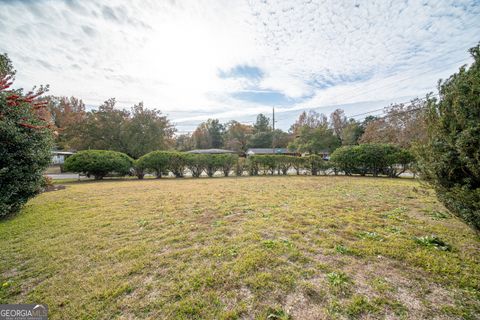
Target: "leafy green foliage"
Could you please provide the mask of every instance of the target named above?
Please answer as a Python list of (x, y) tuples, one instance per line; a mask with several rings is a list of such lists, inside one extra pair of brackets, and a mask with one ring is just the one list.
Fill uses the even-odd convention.
[(88, 176), (93, 176), (97, 180), (102, 179), (109, 174), (115, 174), (121, 176), (129, 174), (133, 164), (133, 160), (125, 154), (116, 151), (100, 150), (83, 150), (67, 158), (64, 165), (65, 170), (68, 171), (82, 173)]
[(315, 155), (311, 155), (307, 157), (306, 158), (306, 168), (310, 171), (311, 175), (315, 175), (315, 176), (321, 173), (325, 175), (327, 172), (327, 170), (331, 168), (331, 163), (328, 162), (324, 160), (321, 156)]
[(0, 217), (15, 213), (31, 198), (41, 190), (43, 179), (43, 173), (51, 161), (51, 151), (53, 139), (52, 131), (47, 120), (42, 113), (46, 106), (37, 98), (47, 89), (42, 87), (38, 91), (25, 94), (21, 89), (8, 90), (13, 82), (15, 72), (8, 57), (0, 54)]
[(311, 128), (307, 126), (300, 127), (299, 134), (292, 143), (289, 144), (289, 148), (301, 152), (307, 152), (312, 154), (316, 154), (321, 153), (326, 151), (331, 152), (338, 148), (341, 144), (339, 137), (335, 136), (333, 130), (328, 128), (326, 125), (323, 125), (315, 128)]
[(446, 243), (437, 236), (433, 235), (429, 235), (431, 236), (415, 237), (414, 236), (414, 241), (419, 244), (428, 247), (432, 247), (438, 250), (445, 251), (449, 251), (451, 250), (451, 246)]
[(207, 162), (207, 155), (203, 154), (197, 154), (189, 153), (185, 155), (186, 157), (186, 164), (187, 168), (191, 171), (192, 177), (196, 178), (200, 177), (204, 170), (205, 170)]
[(184, 176), (185, 170), (187, 163), (187, 157), (185, 153), (177, 152), (165, 152), (164, 154), (166, 155), (167, 159), (167, 169), (173, 173), (173, 174), (176, 178), (180, 178)]
[(69, 127), (68, 132), (75, 132), (67, 143), (71, 147), (81, 150), (84, 149), (101, 149), (118, 151), (125, 153), (134, 158), (138, 158), (147, 153), (154, 150), (160, 150), (169, 148), (173, 143), (172, 141), (175, 130), (166, 117), (158, 110), (145, 108), (142, 102), (134, 106), (129, 110), (116, 108), (116, 100), (112, 98), (104, 102), (97, 110), (93, 110), (89, 112), (75, 124)]
[(458, 217), (477, 230), (480, 230), (480, 44), (470, 50), (474, 60), (469, 68), (464, 66), (456, 73), (446, 80), (439, 82), (440, 99), (429, 98), (427, 106), (427, 118), (428, 134), (427, 143), (417, 146), (418, 160), (418, 168), (423, 179), (433, 186), (441, 202)]
[(140, 168), (149, 172), (154, 173), (157, 178), (161, 178), (163, 174), (168, 171), (169, 157), (169, 152), (163, 151), (153, 151), (146, 154), (139, 158), (136, 163), (136, 166)]
[(367, 174), (371, 174), (375, 176), (382, 174), (388, 175), (390, 177), (397, 177), (408, 169), (415, 159), (411, 153), (394, 145), (384, 144), (362, 144), (355, 146), (344, 146), (334, 151), (330, 159), (337, 169), (343, 171), (346, 175), (359, 174), (363, 176)]
[(340, 287), (344, 286), (350, 282), (350, 279), (345, 273), (341, 272), (332, 272), (327, 274), (326, 275), (327, 279), (330, 285), (334, 287)]

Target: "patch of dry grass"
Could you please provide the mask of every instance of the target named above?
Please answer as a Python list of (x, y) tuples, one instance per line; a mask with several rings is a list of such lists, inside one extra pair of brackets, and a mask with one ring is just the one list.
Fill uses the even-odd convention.
[[(142, 318), (159, 319), (263, 319), (386, 318), (397, 319), (453, 318), (477, 318), (480, 313), (480, 240), (469, 228), (446, 213), (431, 193), (422, 189), (413, 180), (342, 177), (293, 177), (264, 177), (94, 182), (70, 184), (67, 189), (43, 194), (32, 200), (18, 216), (0, 223), (0, 303), (39, 302), (48, 304), (52, 319)], [(451, 246), (451, 251), (438, 250), (432, 246), (422, 246), (413, 238), (434, 234)]]

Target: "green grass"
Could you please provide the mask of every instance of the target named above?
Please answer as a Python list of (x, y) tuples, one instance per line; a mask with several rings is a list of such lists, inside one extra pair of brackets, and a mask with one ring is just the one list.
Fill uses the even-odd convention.
[[(480, 238), (460, 221), (443, 213), (440, 220), (437, 212), (445, 212), (432, 193), (423, 189), (414, 180), (347, 177), (249, 177), (241, 178), (134, 180), (70, 183), (65, 190), (45, 193), (30, 201), (20, 214), (0, 223), (0, 303), (47, 303), (51, 319), (245, 319), (351, 319), (358, 318), (381, 319), (387, 318), (402, 319), (477, 319), (480, 313)], [(438, 250), (438, 240), (449, 246), (449, 250)]]

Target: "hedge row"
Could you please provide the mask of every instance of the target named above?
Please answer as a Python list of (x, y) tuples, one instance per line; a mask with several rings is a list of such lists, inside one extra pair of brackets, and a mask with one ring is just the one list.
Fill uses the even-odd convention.
[(134, 165), (135, 172), (138, 178), (142, 179), (146, 172), (155, 174), (158, 179), (170, 172), (176, 177), (183, 177), (186, 169), (189, 169), (193, 177), (199, 177), (204, 171), (210, 178), (218, 171), (222, 171), (225, 177), (229, 175), (238, 160), (238, 155), (230, 154), (195, 154), (179, 152), (157, 151), (153, 151), (143, 156), (136, 161)]
[(382, 174), (392, 177), (397, 177), (411, 167), (415, 160), (413, 155), (408, 151), (393, 145), (385, 144), (362, 144), (354, 146), (346, 146), (336, 149), (331, 156), (330, 160), (334, 163), (337, 170), (343, 171), (346, 175), (359, 174), (363, 176), (367, 174), (371, 174), (375, 176)]
[(366, 144), (357, 146), (343, 147), (338, 149), (333, 153), (330, 161), (326, 161), (317, 155), (302, 157), (279, 155), (255, 155), (245, 159), (233, 154), (194, 154), (181, 152), (161, 151), (154, 151), (147, 154), (134, 161), (124, 154), (112, 151), (96, 150), (81, 151), (67, 159), (65, 163), (65, 170), (77, 172), (100, 179), (109, 174), (121, 176), (134, 173), (139, 179), (143, 179), (146, 173), (154, 174), (158, 179), (171, 173), (176, 177), (183, 177), (188, 168), (193, 177), (199, 177), (205, 172), (210, 178), (218, 171), (222, 172), (224, 176), (229, 176), (233, 170), (238, 177), (246, 172), (250, 175), (269, 174), (287, 175), (292, 168), (298, 175), (302, 173), (314, 175), (343, 172), (347, 175), (356, 174), (364, 175), (369, 174), (376, 176), (382, 174), (392, 177), (396, 177), (406, 170), (413, 161), (413, 156), (408, 152), (391, 145), (373, 144)]

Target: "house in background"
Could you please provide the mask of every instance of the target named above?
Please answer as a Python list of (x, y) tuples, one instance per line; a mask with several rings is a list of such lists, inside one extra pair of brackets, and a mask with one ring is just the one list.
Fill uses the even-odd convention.
[(51, 165), (53, 166), (58, 165), (63, 165), (64, 162), (66, 158), (75, 153), (73, 152), (53, 150), (51, 151), (52, 157), (52, 161)]
[(300, 156), (301, 154), (297, 152), (289, 150), (286, 148), (249, 148), (246, 152), (247, 157), (253, 155), (285, 155), (296, 156)]
[(237, 154), (237, 152), (231, 150), (221, 149), (198, 149), (194, 150), (188, 151), (188, 153), (199, 154)]

